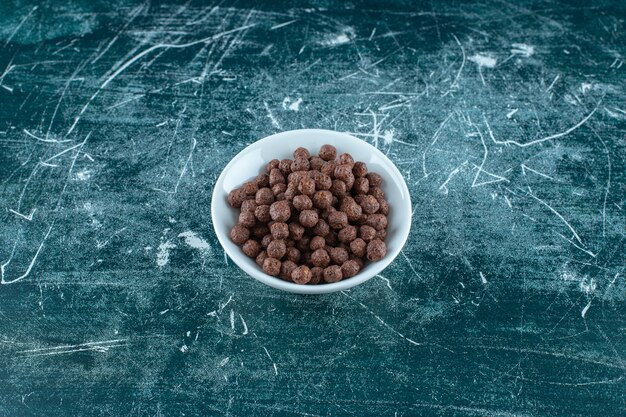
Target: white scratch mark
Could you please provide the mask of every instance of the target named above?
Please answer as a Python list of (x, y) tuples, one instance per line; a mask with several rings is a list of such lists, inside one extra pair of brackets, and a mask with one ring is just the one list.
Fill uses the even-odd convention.
[(46, 241), (49, 236), (54, 225), (54, 221), (49, 227), (40, 244), (27, 269), (23, 274), (16, 278), (11, 280), (5, 280), (5, 269), (10, 263), (14, 253), (15, 247), (14, 245), (13, 251), (9, 259), (4, 263), (0, 265), (0, 284), (11, 284), (20, 281), (25, 278), (29, 275), (40, 253), (43, 248)]
[(554, 178), (550, 176), (533, 169), (529, 167), (522, 163), (520, 166), (521, 166), (523, 175), (526, 176), (526, 172), (527, 170), (536, 174), (540, 176), (548, 179), (555, 180)]
[[(491, 173), (483, 169), (487, 159), (488, 155), (488, 150), (481, 131), (470, 121), (471, 125), (475, 128), (481, 140), (482, 145), (484, 150), (483, 158), (481, 164), (478, 168), (472, 184), (472, 188), (484, 185), (502, 181), (509, 181), (505, 178)], [(494, 178), (494, 179), (476, 183), (481, 173), (484, 173), (488, 175)]]
[(197, 140), (192, 136), (192, 145), (187, 159), (179, 175), (176, 183), (173, 190), (166, 190), (159, 188), (152, 188), (155, 190), (167, 194), (176, 194), (179, 186), (183, 177), (187, 171), (188, 167), (192, 161), (194, 151), (197, 144)]
[(591, 305), (592, 301), (590, 300), (586, 306), (583, 309), (581, 313), (581, 317), (584, 318), (589, 309)]
[(272, 362), (275, 374), (276, 375), (278, 375), (277, 367), (272, 358), (266, 347), (263, 346), (263, 348), (265, 352), (270, 360)]
[(231, 309), (230, 312), (230, 322), (231, 328), (234, 332), (235, 328), (235, 321), (234, 310)]
[(389, 279), (386, 278), (381, 275), (375, 275), (380, 278), (386, 282), (386, 286), (391, 290), (392, 290), (392, 287), (391, 287)]
[(170, 311), (170, 309), (166, 309), (161, 311), (158, 313), (161, 315), (163, 315)]
[(71, 140), (67, 139), (66, 140), (48, 139), (39, 137), (35, 135), (26, 129), (23, 129), (23, 132), (27, 135), (39, 141), (47, 143), (62, 143), (71, 142)]
[(293, 111), (298, 112), (299, 110), (300, 105), (302, 102), (302, 98), (298, 98), (295, 102), (291, 103), (288, 108)]
[(526, 147), (565, 136), (577, 129), (590, 119), (596, 111), (600, 103), (598, 103), (594, 109), (586, 116), (579, 122), (575, 125), (562, 132), (555, 134), (539, 139), (531, 141), (526, 143), (522, 143), (512, 140), (499, 141), (495, 139), (483, 112), (483, 116), (484, 120), (488, 128), (489, 133), (491, 138), (494, 143), (507, 145), (511, 144), (520, 147)]
[(271, 111), (267, 102), (265, 101), (264, 100), (264, 105), (267, 112), (267, 117), (270, 118), (272, 124), (275, 128), (280, 129), (281, 129), (281, 127), (279, 123)]
[(520, 55), (527, 58), (533, 55), (534, 53), (534, 48), (533, 46), (522, 43), (513, 43), (510, 52), (513, 54)]
[(554, 86), (556, 82), (557, 82), (560, 77), (560, 74), (557, 74), (552, 82), (545, 91), (546, 93), (550, 91)]
[(481, 281), (483, 284), (487, 284), (488, 282), (485, 276), (481, 270), (479, 273), (481, 280)]
[(446, 180), (441, 185), (439, 188), (445, 195), (447, 195), (449, 191), (447, 185), (451, 180), (461, 169), (464, 166), (469, 162), (467, 160), (451, 171), (448, 176)]
[(508, 119), (512, 119), (511, 118), (519, 109), (516, 108), (512, 110), (506, 114), (506, 116)]
[(298, 19), (294, 19), (294, 20), (289, 21), (275, 25), (270, 28), (270, 30), (276, 30), (276, 29), (284, 27), (294, 23), (298, 21)]
[(224, 359), (220, 361), (219, 366), (221, 367), (225, 366), (229, 361), (230, 359), (231, 358), (228, 357), (224, 358)]
[(458, 87), (458, 81), (461, 74), (463, 70), (466, 60), (466, 56), (465, 51), (462, 45), (456, 36), (456, 35), (452, 34), (457, 44), (461, 50), (462, 56), (462, 62), (460, 67), (456, 75), (454, 80), (451, 85), (451, 88)]
[(38, 8), (38, 6), (34, 6), (31, 10), (20, 22), (13, 31), (6, 41), (4, 46), (6, 47), (11, 41), (15, 35), (26, 21)]
[(239, 317), (244, 328), (243, 335), (247, 335), (248, 333), (248, 328), (246, 323), (241, 314), (239, 314)]

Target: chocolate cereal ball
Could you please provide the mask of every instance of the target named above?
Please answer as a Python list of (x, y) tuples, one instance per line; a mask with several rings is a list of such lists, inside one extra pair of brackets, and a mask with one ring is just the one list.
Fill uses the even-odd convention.
[(331, 145), (327, 144), (326, 144), (321, 147), (319, 154), (320, 158), (326, 161), (330, 161), (335, 159), (337, 154), (337, 151), (335, 147)]
[(341, 266), (333, 265), (328, 267), (323, 270), (323, 278), (325, 282), (330, 283), (338, 282), (339, 281), (343, 278), (342, 270)]
[(336, 229), (341, 229), (348, 225), (348, 218), (347, 214), (341, 211), (334, 211), (328, 214), (328, 222), (331, 228)]
[(366, 220), (367, 225), (371, 226), (378, 231), (386, 228), (388, 223), (386, 216), (382, 214), (372, 214), (368, 216), (367, 221)]
[(318, 266), (319, 267), (324, 268), (328, 266), (330, 262), (330, 258), (326, 250), (324, 249), (316, 249), (311, 255), (311, 262), (314, 266)]
[(263, 266), (264, 261), (268, 258), (266, 251), (262, 250), (264, 251), (259, 252), (255, 260), (258, 266), (262, 268)]
[(310, 157), (310, 153), (309, 152), (306, 148), (300, 147), (298, 147), (293, 153), (293, 155), (294, 159), (301, 158), (307, 159)]
[(341, 164), (336, 166), (334, 170), (334, 174), (333, 174), (335, 179), (347, 182), (350, 177), (351, 175), (352, 177), (352, 169), (350, 165), (345, 164)]
[(333, 247), (335, 248), (331, 248), (329, 253), (332, 263), (336, 265), (341, 265), (346, 261), (349, 259), (349, 255), (348, 251), (344, 248), (340, 247)]
[(278, 168), (279, 164), (280, 161), (277, 159), (273, 159), (267, 164), (265, 168), (265, 172), (268, 174), (270, 173), (272, 169)]
[(357, 238), (357, 228), (351, 225), (348, 225), (339, 231), (338, 236), (339, 241), (343, 243), (348, 243), (352, 241)]
[(334, 175), (334, 170), (336, 165), (334, 161), (328, 161), (320, 168), (320, 172), (331, 177)]
[(299, 251), (304, 255), (305, 253), (309, 251), (309, 247), (311, 239), (311, 238), (307, 236), (303, 236), (301, 240), (296, 241), (296, 246)]
[(361, 257), (365, 256), (366, 252), (367, 244), (364, 240), (360, 238), (357, 238), (350, 242), (349, 248), (350, 246), (350, 250), (356, 257)]
[(281, 266), (281, 262), (277, 259), (269, 257), (264, 260), (262, 268), (265, 273), (272, 276), (278, 276), (280, 272)]
[(346, 153), (342, 153), (339, 157), (339, 163), (342, 164), (349, 165), (351, 169), (353, 167), (355, 162), (354, 161), (353, 157), (350, 154)]
[(242, 202), (241, 208), (241, 212), (250, 212), (254, 213), (255, 210), (257, 206), (255, 200), (249, 199), (251, 200), (246, 200)]
[(282, 262), (280, 273), (280, 277), (286, 280), (291, 280), (291, 276), (292, 272), (299, 266), (297, 264), (291, 261), (287, 260), (286, 260)]
[(302, 226), (307, 227), (313, 227), (317, 224), (318, 220), (318, 215), (317, 211), (311, 210), (304, 210), (300, 213), (299, 217), (299, 221)]
[(367, 248), (367, 259), (371, 261), (377, 261), (383, 259), (387, 253), (387, 249), (385, 243), (381, 240), (375, 239), (368, 243)]
[(369, 194), (373, 196), (378, 200), (379, 199), (384, 199), (385, 197), (385, 195), (383, 191), (380, 187), (370, 187)]
[(274, 240), (268, 244), (266, 251), (269, 257), (277, 259), (281, 259), (286, 253), (286, 243), (282, 240)]
[(291, 185), (292, 182), (296, 188), (297, 186), (302, 179), (309, 176), (308, 172), (302, 171), (295, 171), (297, 172), (292, 172), (288, 177), (288, 181)]
[(382, 230), (377, 230), (376, 234), (376, 238), (381, 239), (379, 240), (383, 240), (386, 238), (387, 234), (387, 233), (386, 229), (380, 229)]
[(248, 240), (243, 244), (242, 249), (242, 251), (249, 257), (254, 258), (258, 255), (261, 250), (261, 245), (255, 240)]
[(327, 246), (332, 247), (338, 244), (338, 240), (337, 233), (333, 231), (329, 233), (323, 238), (325, 238), (326, 244)]
[(287, 184), (283, 183), (278, 183), (271, 187), (273, 193), (276, 197), (280, 194), (285, 192), (287, 188)]
[(259, 205), (269, 205), (273, 203), (274, 201), (274, 195), (271, 189), (269, 188), (262, 188), (257, 191), (257, 192), (255, 196), (255, 202)]
[(266, 249), (271, 242), (272, 242), (273, 238), (271, 234), (268, 234), (264, 236), (263, 237), (261, 240), (261, 244), (262, 248)]
[(288, 159), (282, 159), (279, 163), (279, 168), (282, 173), (286, 175), (288, 175), (291, 171), (291, 166), (292, 160)]
[(312, 178), (308, 177), (306, 177), (301, 179), (300, 183), (298, 185), (298, 190), (303, 194), (308, 196), (312, 196), (315, 192), (315, 182)]
[(367, 173), (368, 172), (366, 164), (363, 162), (355, 162), (352, 172), (356, 178), (364, 177)]
[(365, 242), (369, 242), (373, 240), (376, 236), (376, 230), (372, 227), (368, 225), (361, 225), (359, 229), (359, 237), (365, 241)]
[(318, 156), (314, 156), (309, 159), (310, 167), (311, 170), (319, 171), (322, 165), (324, 164), (324, 160), (322, 159)]
[(270, 233), (270, 229), (264, 224), (263, 224), (255, 226), (252, 230), (252, 234), (255, 238), (260, 239), (265, 235)]
[(250, 228), (254, 226), (256, 222), (256, 219), (254, 213), (247, 211), (243, 212), (241, 212), (239, 216), (239, 224), (240, 224), (248, 228)]
[(355, 275), (359, 272), (360, 268), (359, 264), (354, 260), (348, 260), (341, 266), (341, 270), (343, 278), (347, 278), (351, 277)]
[(293, 198), (293, 205), (296, 209), (300, 211), (304, 210), (308, 210), (312, 208), (313, 206), (313, 202), (312, 202), (310, 197), (306, 195), (298, 195)]
[(313, 196), (313, 203), (317, 208), (324, 209), (331, 207), (332, 201), (332, 195), (330, 191), (323, 190), (321, 191), (317, 191)]
[(232, 241), (237, 244), (240, 245), (244, 244), (250, 237), (250, 233), (249, 229), (242, 225), (238, 224), (231, 229), (230, 236)]
[(301, 171), (308, 171), (310, 167), (310, 164), (308, 159), (304, 158), (296, 158), (291, 164), (290, 168), (292, 172)]
[(368, 179), (370, 187), (377, 187), (381, 186), (382, 182), (383, 181), (381, 176), (380, 175), (376, 173), (371, 172), (367, 174), (366, 175), (367, 180)]
[(369, 191), (369, 182), (367, 178), (361, 177), (360, 178), (356, 178), (354, 182), (353, 189), (357, 194), (367, 194)]
[(243, 184), (242, 188), (243, 192), (247, 195), (250, 196), (254, 196), (258, 190), (259, 189), (258, 184), (254, 181), (250, 181)]
[(244, 191), (240, 189), (236, 189), (231, 191), (228, 195), (227, 200), (230, 206), (234, 208), (240, 208), (242, 204), (247, 198), (247, 197)]
[[(332, 180), (330, 176), (326, 174), (322, 173), (320, 173), (310, 177), (314, 179), (317, 191), (318, 190), (329, 190), (332, 186)], [(318, 172), (316, 171), (311, 171), (314, 172)]]
[(345, 196), (346, 195), (347, 189), (346, 183), (340, 180), (332, 180), (332, 185), (330, 189), (332, 195), (339, 197)]
[(380, 206), (378, 212), (386, 216), (389, 214), (389, 206), (388, 202), (384, 199), (379, 199), (377, 200)]
[(270, 227), (271, 234), (274, 239), (276, 240), (287, 239), (289, 236), (289, 229), (287, 224), (283, 222), (274, 222)]
[(261, 222), (267, 223), (271, 220), (270, 211), (270, 206), (268, 205), (258, 205), (254, 212), (255, 217)]
[(272, 186), (278, 183), (285, 183), (285, 178), (282, 171), (279, 169), (275, 168), (273, 169), (272, 169), (269, 175), (269, 180), (270, 186)]
[(328, 224), (325, 220), (320, 218), (315, 226), (312, 230), (312, 231), (315, 235), (320, 237), (324, 237), (328, 234), (330, 230), (330, 226)]
[(310, 244), (309, 246), (312, 251), (314, 251), (318, 249), (324, 248), (326, 243), (324, 238), (320, 236), (314, 236), (311, 240)]
[(362, 208), (351, 198), (345, 198), (340, 208), (342, 211), (346, 213), (348, 220), (353, 222), (358, 220), (362, 213)]
[(375, 213), (379, 210), (380, 206), (379, 202), (378, 201), (374, 196), (370, 195), (367, 195), (362, 198), (360, 205), (362, 208), (363, 212), (367, 214), (371, 214)]
[(261, 188), (268, 187), (269, 185), (269, 175), (264, 173), (263, 173), (261, 174), (260, 174), (256, 177), (255, 182), (256, 182), (258, 187)]
[(308, 284), (316, 285), (314, 284), (319, 284), (323, 278), (323, 269), (319, 267), (314, 267), (310, 269), (311, 273), (311, 279)]
[(300, 224), (296, 222), (290, 222), (289, 225), (290, 238), (296, 241), (299, 241), (303, 236), (305, 232), (305, 231), (304, 227)]
[(286, 201), (280, 201), (273, 203), (270, 207), (270, 215), (273, 221), (286, 222), (291, 216), (291, 209), (289, 203)]
[(308, 266), (302, 265), (293, 270), (291, 274), (291, 279), (297, 284), (303, 285), (308, 283), (311, 279), (311, 272)]
[(295, 247), (288, 247), (286, 251), (286, 256), (285, 254), (286, 259), (295, 263), (299, 262), (301, 258), (301, 254), (299, 250)]

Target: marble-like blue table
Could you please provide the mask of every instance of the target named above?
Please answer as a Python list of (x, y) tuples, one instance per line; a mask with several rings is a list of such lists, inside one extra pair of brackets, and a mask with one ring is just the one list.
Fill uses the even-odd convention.
[[(266, 1), (165, 2), (113, 1), (30, 2), (19, 0), (0, 3), (0, 416), (416, 416), (617, 416), (626, 414), (626, 163), (626, 5), (622, 2), (497, 1), (451, 2), (298, 1), (288, 4)], [(353, 133), (388, 155), (405, 175), (415, 206), (410, 240), (397, 260), (378, 277), (349, 291), (323, 296), (301, 296), (278, 292), (244, 275), (224, 254), (213, 233), (209, 209), (212, 185), (226, 163), (245, 146), (271, 133), (298, 128), (324, 128)]]

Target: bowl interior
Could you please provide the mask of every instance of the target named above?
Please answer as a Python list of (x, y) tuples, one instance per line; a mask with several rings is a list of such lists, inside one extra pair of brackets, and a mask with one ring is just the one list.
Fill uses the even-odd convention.
[[(240, 152), (224, 169), (215, 185), (212, 202), (212, 218), (217, 237), (231, 259), (248, 274), (270, 286), (288, 291), (300, 293), (325, 293), (343, 290), (359, 284), (381, 272), (399, 253), (407, 238), (411, 223), (411, 203), (407, 187), (399, 171), (387, 157), (368, 143), (347, 134), (326, 130), (306, 129), (279, 133), (257, 141)], [(240, 248), (229, 239), (229, 232), (237, 222), (239, 210), (231, 208), (227, 203), (227, 195), (233, 189), (261, 173), (268, 162), (273, 159), (292, 158), (293, 151), (300, 146), (307, 148), (312, 154), (316, 154), (323, 144), (331, 144), (337, 148), (338, 154), (346, 152), (351, 154), (355, 160), (366, 162), (368, 170), (379, 173), (384, 181), (382, 186), (390, 207), (386, 242), (389, 253), (383, 260), (367, 264), (356, 276), (333, 284), (311, 285), (298, 285), (265, 274), (253, 260), (244, 255)]]

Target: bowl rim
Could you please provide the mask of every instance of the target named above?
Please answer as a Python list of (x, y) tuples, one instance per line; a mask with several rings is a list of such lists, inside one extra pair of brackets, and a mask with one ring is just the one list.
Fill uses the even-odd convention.
[[(412, 223), (412, 203), (406, 181), (396, 166), (388, 157), (375, 147), (365, 141), (347, 133), (324, 129), (297, 129), (275, 133), (255, 141), (236, 154), (222, 170), (214, 185), (211, 203), (211, 217), (214, 231), (222, 248), (231, 260), (245, 273), (255, 279), (273, 288), (289, 292), (303, 294), (325, 294), (345, 290), (366, 282), (384, 270), (401, 252), (408, 238)], [(299, 133), (316, 134), (336, 137), (358, 143), (358, 146), (363, 146), (387, 163), (390, 174), (406, 196), (404, 204), (408, 217), (403, 224), (407, 225), (399, 230), (399, 245), (395, 251), (387, 253), (386, 257), (381, 260), (371, 264), (371, 269), (365, 274), (361, 272), (351, 278), (334, 283), (329, 283), (321, 285), (303, 285), (292, 283), (264, 273), (256, 264), (251, 268), (246, 263), (240, 263), (237, 256), (233, 256), (224, 241), (230, 238), (217, 230), (216, 203), (218, 198), (226, 198), (221, 192), (226, 173), (247, 153), (267, 143), (285, 136), (291, 136)], [(245, 256), (242, 252), (241, 256)]]

